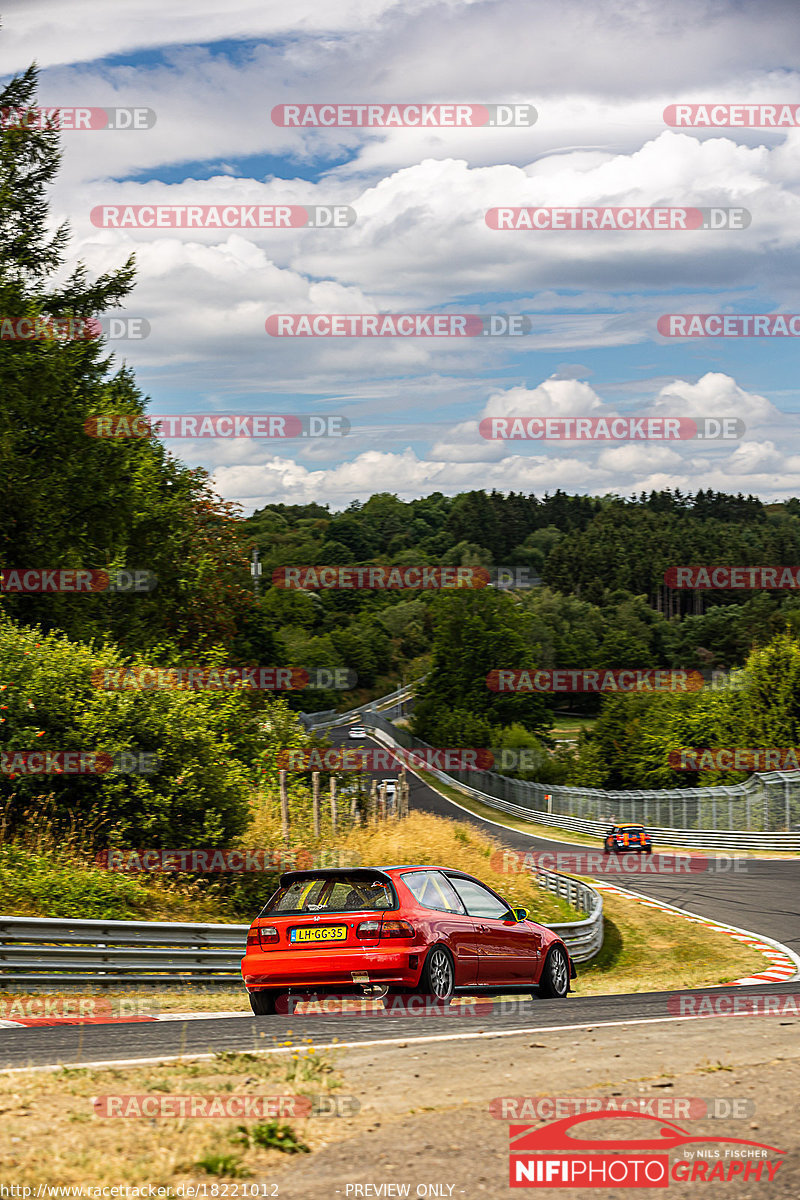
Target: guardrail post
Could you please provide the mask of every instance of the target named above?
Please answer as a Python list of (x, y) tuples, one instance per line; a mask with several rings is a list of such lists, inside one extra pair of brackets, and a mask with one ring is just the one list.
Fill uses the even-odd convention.
[(320, 772), (315, 770), (312, 774), (312, 792), (313, 814), (313, 831), (315, 839), (320, 839)]
[(286, 781), (286, 771), (282, 769), (279, 773), (279, 784), (281, 815), (282, 833), (285, 844), (288, 848), (290, 837), (290, 829), (289, 816), (288, 797)]
[(790, 782), (788, 779), (784, 779), (785, 805), (785, 820), (787, 833), (790, 832), (791, 822), (790, 799)]

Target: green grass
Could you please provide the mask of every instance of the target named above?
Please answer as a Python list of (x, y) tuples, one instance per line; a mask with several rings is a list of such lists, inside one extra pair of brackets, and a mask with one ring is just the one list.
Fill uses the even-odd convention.
[(243, 1166), (240, 1160), (237, 1156), (229, 1154), (208, 1153), (195, 1163), (196, 1168), (208, 1174), (220, 1177), (245, 1178), (250, 1174)]
[(274, 1149), (287, 1154), (310, 1153), (309, 1147), (299, 1139), (291, 1127), (275, 1120), (271, 1120), (251, 1127), (239, 1126), (238, 1131), (234, 1138), (247, 1148), (252, 1144), (265, 1149)]
[(204, 895), (193, 882), (172, 882), (162, 877), (148, 876), (146, 883), (135, 876), (104, 869), (54, 848), (36, 850), (18, 842), (0, 843), (0, 907), (5, 915), (115, 920), (148, 920), (235, 921), (236, 915), (206, 888)]
[(558, 740), (577, 740), (578, 733), (582, 730), (590, 730), (596, 721), (595, 717), (564, 717), (557, 717), (551, 731), (551, 736)]

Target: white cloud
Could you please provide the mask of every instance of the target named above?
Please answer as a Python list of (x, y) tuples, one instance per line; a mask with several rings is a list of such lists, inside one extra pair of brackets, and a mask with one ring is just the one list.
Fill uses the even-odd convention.
[[(794, 487), (796, 421), (710, 363), (729, 364), (726, 344), (668, 343), (654, 333), (660, 312), (727, 311), (738, 306), (800, 311), (797, 228), (800, 220), (800, 130), (665, 130), (661, 113), (667, 103), (716, 100), (798, 102), (800, 26), (789, 0), (766, 0), (758, 6), (678, 0), (668, 7), (646, 0), (621, 10), (615, 1), (474, 0), (298, 0), (292, 6), (272, 0), (113, 1), (65, 0), (54, 22), (52, 0), (9, 0), (0, 40), (5, 70), (23, 69), (34, 57), (44, 66), (41, 101), (46, 104), (147, 105), (159, 113), (151, 131), (64, 133), (64, 167), (54, 190), (54, 218), (73, 223), (72, 253), (94, 272), (111, 269), (136, 249), (140, 281), (127, 309), (152, 323), (148, 340), (112, 345), (137, 369), (157, 411), (223, 409), (291, 410), (360, 412), (350, 439), (275, 449), (270, 444), (182, 444), (181, 457), (209, 463), (224, 494), (252, 504), (321, 496), (338, 505), (386, 488), (404, 495), (478, 487), (619, 491), (678, 485), (773, 493)], [(485, 415), (609, 415), (631, 411), (637, 415), (736, 416), (748, 426), (742, 443), (500, 444), (480, 438), (477, 423)], [(277, 102), (346, 100), (532, 102), (540, 120), (530, 129), (293, 130), (272, 125), (269, 111)], [(346, 230), (138, 232), (95, 229), (87, 216), (97, 203), (348, 203), (357, 210), (358, 224)], [(520, 339), (279, 339), (267, 337), (263, 322), (270, 312), (422, 311), (439, 307), (464, 312), (530, 313), (533, 332)], [(494, 232), (483, 221), (489, 206), (593, 204), (745, 206), (754, 219), (746, 232)], [(579, 357), (600, 347), (614, 364), (615, 391), (579, 381), (591, 369), (569, 367), (531, 387), (544, 373), (537, 352)], [(163, 167), (175, 179), (188, 162), (216, 163), (214, 177), (168, 184), (146, 179)], [(698, 380), (664, 378), (672, 348), (679, 377), (702, 357)], [(156, 50), (140, 62), (99, 58)], [(641, 365), (647, 341), (658, 361)]]
[[(252, 509), (288, 496), (297, 504), (316, 499), (342, 509), (353, 499), (365, 499), (376, 491), (393, 491), (405, 499), (439, 490), (449, 494), (475, 488), (531, 491), (539, 494), (556, 488), (600, 494), (678, 487), (690, 491), (708, 487), (780, 497), (795, 493), (800, 456), (759, 435), (757, 428), (787, 421), (765, 398), (743, 390), (728, 376), (710, 373), (694, 383), (676, 379), (650, 402), (635, 409), (635, 415), (747, 415), (750, 423), (747, 439), (740, 442), (651, 442), (491, 443), (480, 438), (477, 421), (459, 422), (422, 457), (409, 447), (397, 452), (381, 449), (366, 450), (335, 466), (313, 468), (288, 457), (268, 455), (262, 464), (253, 460), (260, 451), (249, 451), (235, 464), (229, 452), (214, 474), (215, 483), (225, 495)], [(604, 403), (596, 391), (577, 381), (547, 380), (534, 389), (515, 388), (491, 394), (482, 412), (515, 412), (520, 415), (615, 415), (619, 410)]]

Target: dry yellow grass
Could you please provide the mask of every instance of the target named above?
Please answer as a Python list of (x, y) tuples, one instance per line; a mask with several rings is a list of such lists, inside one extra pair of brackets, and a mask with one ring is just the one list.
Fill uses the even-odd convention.
[[(221, 1054), (209, 1062), (172, 1063), (138, 1068), (91, 1070), (66, 1068), (55, 1073), (24, 1073), (4, 1077), (0, 1105), (3, 1136), (0, 1145), (0, 1181), (26, 1186), (83, 1184), (175, 1187), (182, 1182), (206, 1180), (210, 1197), (214, 1175), (197, 1166), (207, 1155), (228, 1157), (232, 1168), (220, 1174), (253, 1179), (271, 1178), (293, 1161), (294, 1156), (255, 1145), (245, 1146), (237, 1132), (242, 1124), (251, 1131), (259, 1121), (221, 1118), (110, 1118), (96, 1115), (92, 1099), (102, 1095), (215, 1094), (336, 1096), (341, 1083), (330, 1059), (307, 1045), (288, 1055)], [(312, 1151), (326, 1144), (340, 1117), (281, 1118)]]
[(604, 946), (597, 958), (578, 967), (579, 975), (573, 986), (577, 995), (602, 995), (694, 989), (730, 982), (764, 970), (768, 960), (761, 954), (729, 936), (678, 916), (664, 913), (621, 896), (603, 893), (605, 924)]
[[(409, 863), (439, 865), (465, 871), (483, 880), (514, 905), (529, 908), (532, 919), (546, 923), (578, 920), (582, 916), (559, 898), (540, 888), (528, 874), (513, 875), (497, 872), (490, 864), (491, 855), (500, 848), (500, 843), (467, 825), (413, 810), (406, 818), (363, 827), (352, 828), (335, 836), (329, 835), (316, 844), (306, 828), (293, 825), (292, 843), (313, 851), (317, 850), (338, 851), (363, 865), (374, 866)], [(250, 846), (281, 846), (280, 823), (274, 805), (264, 804), (254, 815), (247, 839)]]

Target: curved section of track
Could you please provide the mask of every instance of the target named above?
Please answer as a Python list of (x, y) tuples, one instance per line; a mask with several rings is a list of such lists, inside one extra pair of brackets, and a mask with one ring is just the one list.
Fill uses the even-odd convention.
[[(0, 1041), (0, 1069), (10, 1070), (57, 1065), (166, 1061), (184, 1056), (201, 1057), (227, 1051), (288, 1053), (274, 1043), (286, 1037), (287, 1018), (240, 1016), (135, 1024), (3, 1029)], [(294, 1034), (312, 1038), (315, 1045), (391, 1045), (412, 1040), (466, 1040), (589, 1026), (698, 1020), (713, 1014), (674, 1014), (676, 992), (571, 998), (567, 1001), (529, 1000), (516, 1004), (510, 1012), (499, 1006), (488, 1016), (335, 1016), (290, 1017)], [(638, 876), (629, 880), (635, 891), (683, 909), (772, 938), (800, 954), (800, 860), (748, 859), (746, 872), (733, 874), (694, 873), (683, 876)], [(575, 852), (576, 844), (528, 835), (469, 813), (412, 775), (410, 779), (410, 805), (418, 810), (465, 821), (492, 834), (500, 842), (512, 849)], [(714, 995), (744, 998), (763, 994), (763, 987), (714, 988)], [(797, 996), (800, 983), (770, 983), (771, 996)], [(335, 730), (332, 739), (336, 745), (346, 740), (346, 731)], [(684, 998), (708, 993), (681, 992)]]

